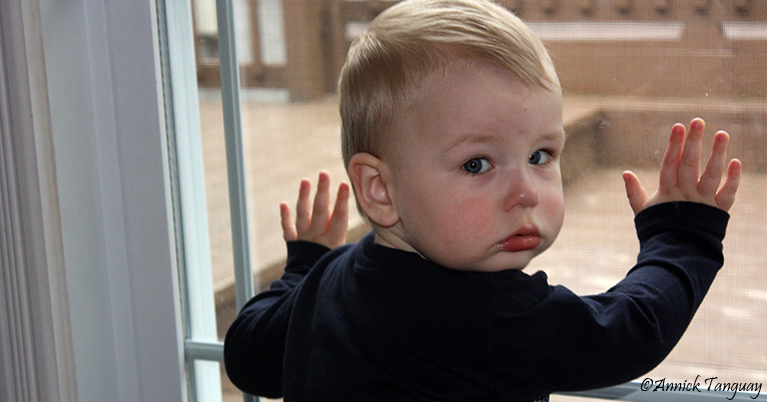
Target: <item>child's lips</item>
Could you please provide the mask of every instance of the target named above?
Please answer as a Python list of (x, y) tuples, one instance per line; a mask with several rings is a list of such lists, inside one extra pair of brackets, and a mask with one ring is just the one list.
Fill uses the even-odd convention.
[(506, 239), (498, 243), (498, 246), (505, 251), (512, 252), (527, 251), (536, 248), (542, 243), (542, 239), (540, 233), (537, 228), (524, 228), (516, 232)]

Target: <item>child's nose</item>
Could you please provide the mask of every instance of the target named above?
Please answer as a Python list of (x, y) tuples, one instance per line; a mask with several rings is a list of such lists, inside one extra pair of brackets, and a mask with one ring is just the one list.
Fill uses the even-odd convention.
[(510, 183), (508, 190), (509, 192), (504, 202), (504, 206), (506, 210), (510, 210), (516, 207), (531, 207), (537, 205), (539, 200), (538, 192), (528, 172), (523, 169), (520, 169), (512, 174), (509, 179)]

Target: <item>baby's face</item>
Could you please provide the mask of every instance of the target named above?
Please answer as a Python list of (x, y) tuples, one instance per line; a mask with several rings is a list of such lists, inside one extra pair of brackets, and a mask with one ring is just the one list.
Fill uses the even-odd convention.
[(391, 197), (401, 221), (390, 230), (397, 236), (398, 247), (418, 252), (426, 258), (448, 268), (477, 271), (495, 271), (512, 268), (521, 269), (552, 244), (562, 226), (564, 206), (560, 167), (560, 156), (566, 140), (562, 120), (562, 98), (560, 90), (529, 89), (515, 76), (477, 62), (448, 67), (446, 74), (438, 73), (427, 79), (424, 90), (403, 118), (401, 127), (404, 140), (397, 145), (397, 163), (392, 169)]

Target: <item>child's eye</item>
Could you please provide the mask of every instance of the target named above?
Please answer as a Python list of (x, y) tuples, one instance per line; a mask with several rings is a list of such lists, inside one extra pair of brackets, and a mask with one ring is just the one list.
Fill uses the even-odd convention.
[(544, 150), (538, 150), (529, 156), (528, 163), (536, 165), (540, 164), (544, 164), (548, 162), (551, 157), (551, 152)]
[(483, 173), (490, 169), (491, 166), (489, 161), (484, 158), (475, 158), (465, 163), (462, 167), (465, 171), (471, 174), (478, 174)]

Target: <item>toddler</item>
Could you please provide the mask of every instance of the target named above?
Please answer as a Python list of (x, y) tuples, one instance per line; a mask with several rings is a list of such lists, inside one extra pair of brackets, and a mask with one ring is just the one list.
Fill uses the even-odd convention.
[[(281, 220), (288, 251), (286, 273), (244, 307), (228, 332), (225, 343), (225, 366), (232, 383), (249, 393), (293, 401), (542, 401), (551, 393), (604, 387), (632, 380), (659, 364), (682, 336), (722, 264), (722, 241), (742, 168), (736, 159), (726, 165), (727, 133), (716, 133), (710, 159), (700, 175), (703, 120), (673, 126), (660, 171), (659, 190), (650, 197), (632, 172), (622, 174), (641, 246), (637, 263), (622, 281), (603, 294), (580, 297), (563, 287), (548, 285), (545, 272), (525, 273), (525, 266), (553, 243), (563, 223), (564, 205), (560, 161), (566, 138), (562, 120), (562, 92), (551, 60), (539, 39), (520, 20), (505, 9), (486, 0), (406, 0), (381, 13), (350, 49), (339, 83), (344, 159), (352, 186), (341, 184), (331, 212), (329, 175), (321, 172), (313, 204), (309, 180), (301, 181), (295, 221), (287, 204), (281, 204)], [(374, 229), (358, 243), (345, 245), (349, 199), (352, 189), (359, 209)]]

